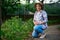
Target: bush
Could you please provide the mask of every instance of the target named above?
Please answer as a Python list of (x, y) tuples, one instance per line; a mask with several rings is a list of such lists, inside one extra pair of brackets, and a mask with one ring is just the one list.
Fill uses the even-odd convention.
[(57, 29), (60, 30), (60, 26), (58, 26)]
[(32, 19), (29, 20), (25, 22), (23, 22), (21, 18), (15, 17), (10, 18), (12, 19), (7, 20), (2, 24), (1, 29), (1, 37), (2, 39), (11, 40), (24, 40), (24, 39), (29, 37), (29, 33), (32, 31), (33, 25)]
[(60, 11), (60, 8), (58, 6), (60, 5), (56, 4), (54, 4), (48, 5), (50, 4), (46, 4), (45, 3), (44, 8), (47, 12), (50, 17), (52, 13), (53, 17), (54, 15), (58, 15), (59, 17), (60, 13), (59, 15)]
[(55, 20), (48, 20), (48, 25), (59, 24), (60, 24), (60, 19), (58, 20), (59, 19)]
[[(30, 4), (22, 5), (24, 4), (16, 3), (20, 0), (2, 0), (2, 3), (4, 4), (1, 5), (3, 13), (2, 11), (2, 15), (4, 16), (9, 15), (23, 15), (29, 12), (29, 11), (34, 12), (37, 10), (34, 8), (34, 3)], [(59, 17), (60, 13), (60, 5), (59, 7), (60, 4), (58, 3), (59, 4), (56, 3), (52, 4), (44, 4), (44, 8), (47, 12), (50, 17), (52, 13), (53, 17), (54, 15), (58, 15)]]

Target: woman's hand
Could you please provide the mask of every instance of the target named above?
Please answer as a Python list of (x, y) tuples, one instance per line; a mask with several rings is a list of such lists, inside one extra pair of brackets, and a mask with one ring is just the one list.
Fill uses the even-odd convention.
[(39, 24), (37, 23), (39, 22), (34, 22), (35, 25)]
[(44, 22), (42, 21), (38, 22), (41, 24), (44, 24)]
[(38, 22), (34, 22), (35, 25), (40, 24), (44, 24), (46, 22), (40, 21)]

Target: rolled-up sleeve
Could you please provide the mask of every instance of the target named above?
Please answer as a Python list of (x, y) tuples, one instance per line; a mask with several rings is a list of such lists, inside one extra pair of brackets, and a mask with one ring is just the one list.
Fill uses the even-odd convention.
[(44, 23), (48, 22), (47, 14), (44, 10), (43, 15), (43, 22), (46, 22)]

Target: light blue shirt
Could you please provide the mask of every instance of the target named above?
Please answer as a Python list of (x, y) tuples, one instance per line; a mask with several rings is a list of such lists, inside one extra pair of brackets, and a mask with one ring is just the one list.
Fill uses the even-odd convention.
[[(38, 21), (36, 22), (42, 21), (46, 23), (42, 24), (43, 26), (43, 28), (49, 27), (47, 26), (47, 22), (48, 20), (46, 11), (42, 10), (38, 12), (37, 11), (35, 12), (33, 22), (36, 21)], [(39, 24), (40, 24), (41, 23), (39, 23)]]

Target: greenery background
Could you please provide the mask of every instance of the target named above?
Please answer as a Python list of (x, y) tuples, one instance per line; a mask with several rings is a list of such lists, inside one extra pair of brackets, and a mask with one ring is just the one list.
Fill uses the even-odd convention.
[[(17, 0), (9, 0), (7, 1), (7, 0), (2, 0), (2, 2), (3, 4), (1, 6), (2, 7), (2, 21), (3, 21), (3, 24), (1, 25), (1, 34), (0, 35), (1, 35), (1, 38), (2, 40), (23, 40), (27, 38), (30, 37), (30, 35), (33, 29), (34, 24), (33, 23), (32, 21), (33, 21), (33, 14), (32, 15), (31, 14), (29, 14), (29, 11), (30, 11), (34, 13), (35, 12), (34, 3), (31, 4), (28, 3), (26, 5), (24, 5), (20, 3), (16, 3), (17, 2)], [(52, 4), (44, 4), (44, 10), (46, 10), (48, 15), (48, 20), (50, 20), (48, 21), (48, 25), (53, 25), (54, 24), (55, 25), (55, 24), (60, 24), (60, 4), (59, 3), (52, 3)], [(60, 29), (60, 26), (57, 28)], [(19, 1), (19, 0), (18, 1)]]

